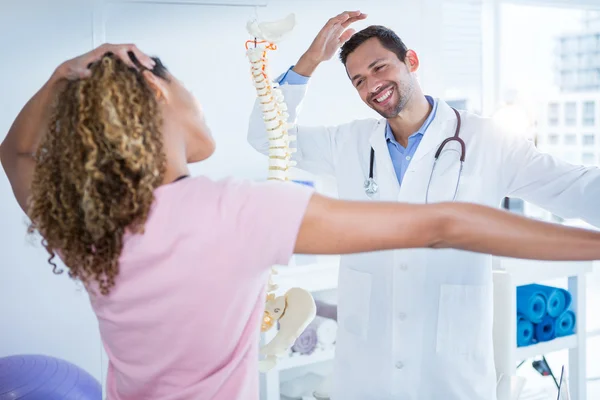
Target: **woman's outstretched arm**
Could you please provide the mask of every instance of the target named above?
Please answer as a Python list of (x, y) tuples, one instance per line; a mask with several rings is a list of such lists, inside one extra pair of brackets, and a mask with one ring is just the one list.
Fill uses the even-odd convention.
[(600, 232), (551, 224), (516, 215), (509, 212), (469, 203), (444, 203), (425, 205), (400, 203), (343, 201), (332, 199), (315, 194), (311, 199), (302, 223), (296, 243), (295, 252), (309, 254), (342, 254), (404, 248), (452, 248), (507, 257), (547, 260), (600, 260)]

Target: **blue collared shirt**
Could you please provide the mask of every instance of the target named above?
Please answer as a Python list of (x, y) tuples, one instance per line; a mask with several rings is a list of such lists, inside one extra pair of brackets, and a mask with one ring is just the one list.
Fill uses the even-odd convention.
[[(394, 168), (399, 184), (401, 185), (406, 171), (419, 145), (424, 134), (435, 117), (438, 104), (437, 100), (428, 95), (426, 98), (432, 107), (432, 109), (427, 118), (417, 132), (408, 137), (408, 144), (406, 148), (399, 144), (394, 137), (389, 123), (386, 123), (386, 127), (385, 136), (389, 152)], [(281, 85), (286, 83), (291, 85), (298, 84), (306, 84), (309, 78), (298, 74), (290, 68), (275, 80)]]
[(425, 96), (427, 100), (432, 107), (432, 109), (427, 118), (417, 132), (413, 133), (408, 139), (408, 143), (406, 148), (399, 144), (396, 140), (390, 127), (389, 123), (386, 123), (386, 130), (385, 134), (389, 152), (399, 184), (401, 185), (407, 169), (427, 129), (435, 117), (438, 103), (436, 99), (434, 99), (430, 96)]

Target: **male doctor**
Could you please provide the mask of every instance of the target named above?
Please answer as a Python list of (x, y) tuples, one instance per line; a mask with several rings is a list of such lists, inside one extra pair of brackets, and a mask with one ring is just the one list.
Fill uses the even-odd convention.
[[(381, 119), (356, 120), (339, 126), (323, 127), (297, 126), (298, 167), (316, 174), (330, 174), (336, 176), (339, 196), (344, 199), (394, 201), (417, 203), (440, 201), (464, 201), (498, 207), (506, 196), (523, 198), (565, 218), (581, 218), (600, 227), (600, 169), (572, 165), (537, 151), (529, 140), (501, 132), (490, 120), (462, 111), (458, 114), (444, 101), (424, 95), (415, 76), (420, 63), (417, 54), (407, 48), (394, 32), (381, 26), (371, 26), (357, 33), (346, 27), (366, 16), (357, 11), (343, 13), (329, 20), (294, 67), (285, 73), (279, 82), (290, 112), (290, 120), (295, 121), (311, 75), (320, 63), (331, 58), (341, 45), (340, 55), (350, 81), (365, 104), (381, 115)], [(338, 292), (338, 331), (332, 400), (495, 400), (496, 381), (492, 337), (492, 272), (490, 256), (455, 250), (414, 249), (388, 251), (346, 256), (341, 259)], [(258, 102), (250, 118), (248, 140), (255, 149), (267, 155), (268, 142)], [(441, 143), (458, 133), (465, 147), (455, 140), (449, 141), (434, 159)], [(461, 171), (461, 154), (465, 158)]]

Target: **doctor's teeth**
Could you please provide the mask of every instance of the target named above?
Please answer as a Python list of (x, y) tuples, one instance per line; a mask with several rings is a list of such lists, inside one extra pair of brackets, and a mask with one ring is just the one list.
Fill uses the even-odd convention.
[(391, 89), (387, 91), (381, 96), (376, 98), (375, 100), (378, 102), (382, 102), (388, 98), (391, 95), (392, 91)]

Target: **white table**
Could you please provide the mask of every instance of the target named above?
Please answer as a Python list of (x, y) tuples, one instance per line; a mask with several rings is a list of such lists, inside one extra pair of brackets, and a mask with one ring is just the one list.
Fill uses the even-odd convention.
[[(586, 274), (592, 271), (592, 262), (553, 262), (500, 258), (496, 258), (494, 270), (494, 341), (495, 363), (498, 377), (503, 376), (511, 377), (516, 375), (516, 368), (519, 361), (556, 351), (565, 349), (569, 350), (568, 378), (571, 400), (586, 400)], [(558, 338), (553, 340), (524, 347), (517, 347), (516, 338), (516, 290), (518, 286), (553, 280), (568, 277), (568, 289), (572, 296), (573, 300), (571, 307), (576, 314), (576, 326), (574, 335)], [(508, 387), (498, 386), (498, 400), (509, 399)]]

